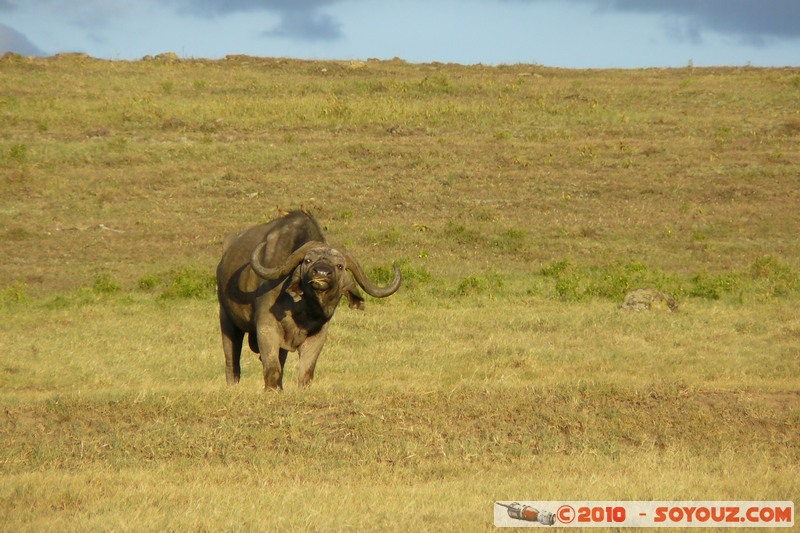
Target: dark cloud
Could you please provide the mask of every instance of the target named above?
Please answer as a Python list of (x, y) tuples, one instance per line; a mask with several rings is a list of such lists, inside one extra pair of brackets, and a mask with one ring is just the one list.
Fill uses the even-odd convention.
[[(10, 27), (0, 23), (0, 54), (7, 52), (12, 52), (27, 56), (43, 56), (47, 55), (29, 40), (26, 36)], [(0, 3), (1, 8), (3, 3)]]
[[(678, 39), (700, 43), (703, 31), (712, 31), (737, 37), (751, 44), (763, 44), (770, 39), (800, 38), (800, 1), (796, 0), (588, 0), (572, 0), (572, 2), (593, 6), (601, 13), (613, 12), (654, 14), (665, 17), (664, 21), (668, 34)], [(505, 2), (515, 2), (528, 3), (554, 0), (499, 0)]]
[[(209, 18), (239, 13), (270, 13), (279, 17), (279, 23), (272, 28), (265, 28), (263, 35), (270, 37), (286, 37), (304, 40), (334, 40), (342, 37), (340, 23), (324, 12), (325, 8), (341, 2), (343, 0), (148, 0), (151, 3), (170, 7), (182, 15)], [(62, 16), (78, 26), (95, 29), (104, 25), (111, 19), (125, 16), (126, 2), (119, 0), (109, 0), (100, 4), (95, 0), (71, 0), (71, 9)], [(0, 0), (0, 12), (18, 9), (22, 6), (38, 5), (61, 9), (59, 0)]]
[(770, 0), (763, 3), (749, 0), (658, 0), (647, 2), (631, 0), (608, 0), (599, 2), (607, 5), (610, 9), (622, 11), (645, 13), (658, 13), (680, 17), (686, 34), (691, 38), (706, 29), (729, 35), (735, 35), (754, 44), (760, 44), (770, 38), (800, 38), (800, 3), (796, 0)]
[(221, 16), (234, 13), (247, 12), (270, 12), (276, 14), (281, 18), (277, 26), (264, 32), (263, 36), (274, 37), (288, 37), (303, 40), (335, 40), (342, 36), (339, 23), (330, 16), (322, 12), (322, 8), (335, 4), (340, 0), (171, 0), (179, 12), (190, 15), (208, 17)]
[(0, 12), (10, 12), (19, 11), (47, 18), (48, 22), (58, 21), (67, 23), (82, 28), (94, 28), (107, 25), (113, 19), (124, 18), (130, 11), (127, 0), (0, 0)]
[(602, 10), (636, 13), (650, 13), (668, 16), (673, 19), (667, 22), (671, 34), (682, 39), (698, 42), (703, 31), (708, 30), (738, 37), (752, 44), (761, 44), (772, 38), (800, 38), (800, 3), (796, 0), (770, 0), (766, 1), (744, 0), (652, 0), (648, 1), (630, 0), (582, 0), (598, 7)]

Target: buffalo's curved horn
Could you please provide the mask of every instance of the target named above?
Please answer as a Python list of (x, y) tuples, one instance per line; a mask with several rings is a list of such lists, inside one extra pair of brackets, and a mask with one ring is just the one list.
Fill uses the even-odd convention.
[(292, 253), (286, 260), (283, 265), (273, 268), (267, 267), (262, 264), (260, 259), (263, 250), (270, 242), (264, 241), (256, 247), (251, 256), (250, 265), (257, 275), (266, 280), (271, 280), (278, 279), (287, 275), (302, 261), (305, 255), (309, 250), (321, 246), (325, 246), (322, 242), (313, 241), (306, 243)]
[(352, 254), (347, 251), (342, 251), (347, 261), (347, 268), (350, 270), (359, 286), (369, 295), (378, 298), (382, 298), (387, 297), (393, 294), (399, 289), (402, 279), (402, 275), (400, 270), (397, 265), (393, 264), (394, 274), (394, 278), (387, 286), (383, 287), (377, 286), (375, 283), (368, 279), (361, 266)]

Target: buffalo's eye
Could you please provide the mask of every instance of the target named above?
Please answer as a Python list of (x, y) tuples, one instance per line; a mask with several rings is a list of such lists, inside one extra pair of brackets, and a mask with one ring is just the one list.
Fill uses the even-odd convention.
[(337, 264), (336, 266), (339, 271), (344, 270), (344, 265), (342, 264)]
[(306, 263), (307, 265), (312, 263), (312, 260), (309, 258), (305, 258), (304, 261), (305, 265)]

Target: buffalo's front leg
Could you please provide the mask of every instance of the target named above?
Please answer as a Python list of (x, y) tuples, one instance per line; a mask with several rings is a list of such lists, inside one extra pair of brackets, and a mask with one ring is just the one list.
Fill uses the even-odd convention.
[(328, 323), (326, 323), (317, 334), (308, 337), (298, 349), (299, 355), (298, 380), (299, 386), (309, 386), (314, 376), (315, 366), (327, 336)]
[(235, 326), (230, 319), (226, 311), (221, 306), (220, 311), (220, 320), (223, 348), (225, 356), (225, 364), (226, 380), (227, 384), (231, 385), (239, 382), (241, 373), (240, 361), (244, 332)]
[(260, 327), (257, 332), (260, 354), (263, 370), (265, 389), (278, 389), (282, 388), (282, 373), (283, 367), (282, 360), (285, 361), (286, 355), (284, 354), (281, 358), (280, 340), (273, 328), (265, 327)]

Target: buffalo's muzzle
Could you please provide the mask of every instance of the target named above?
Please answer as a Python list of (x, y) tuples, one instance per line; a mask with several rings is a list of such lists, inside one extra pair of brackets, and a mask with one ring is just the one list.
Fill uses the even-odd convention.
[(333, 272), (333, 268), (326, 265), (315, 265), (312, 269), (312, 273), (313, 277), (323, 277), (330, 278)]
[(323, 291), (329, 289), (331, 285), (331, 281), (333, 274), (333, 268), (326, 265), (322, 265), (318, 264), (313, 266), (310, 273), (310, 283), (314, 289)]

